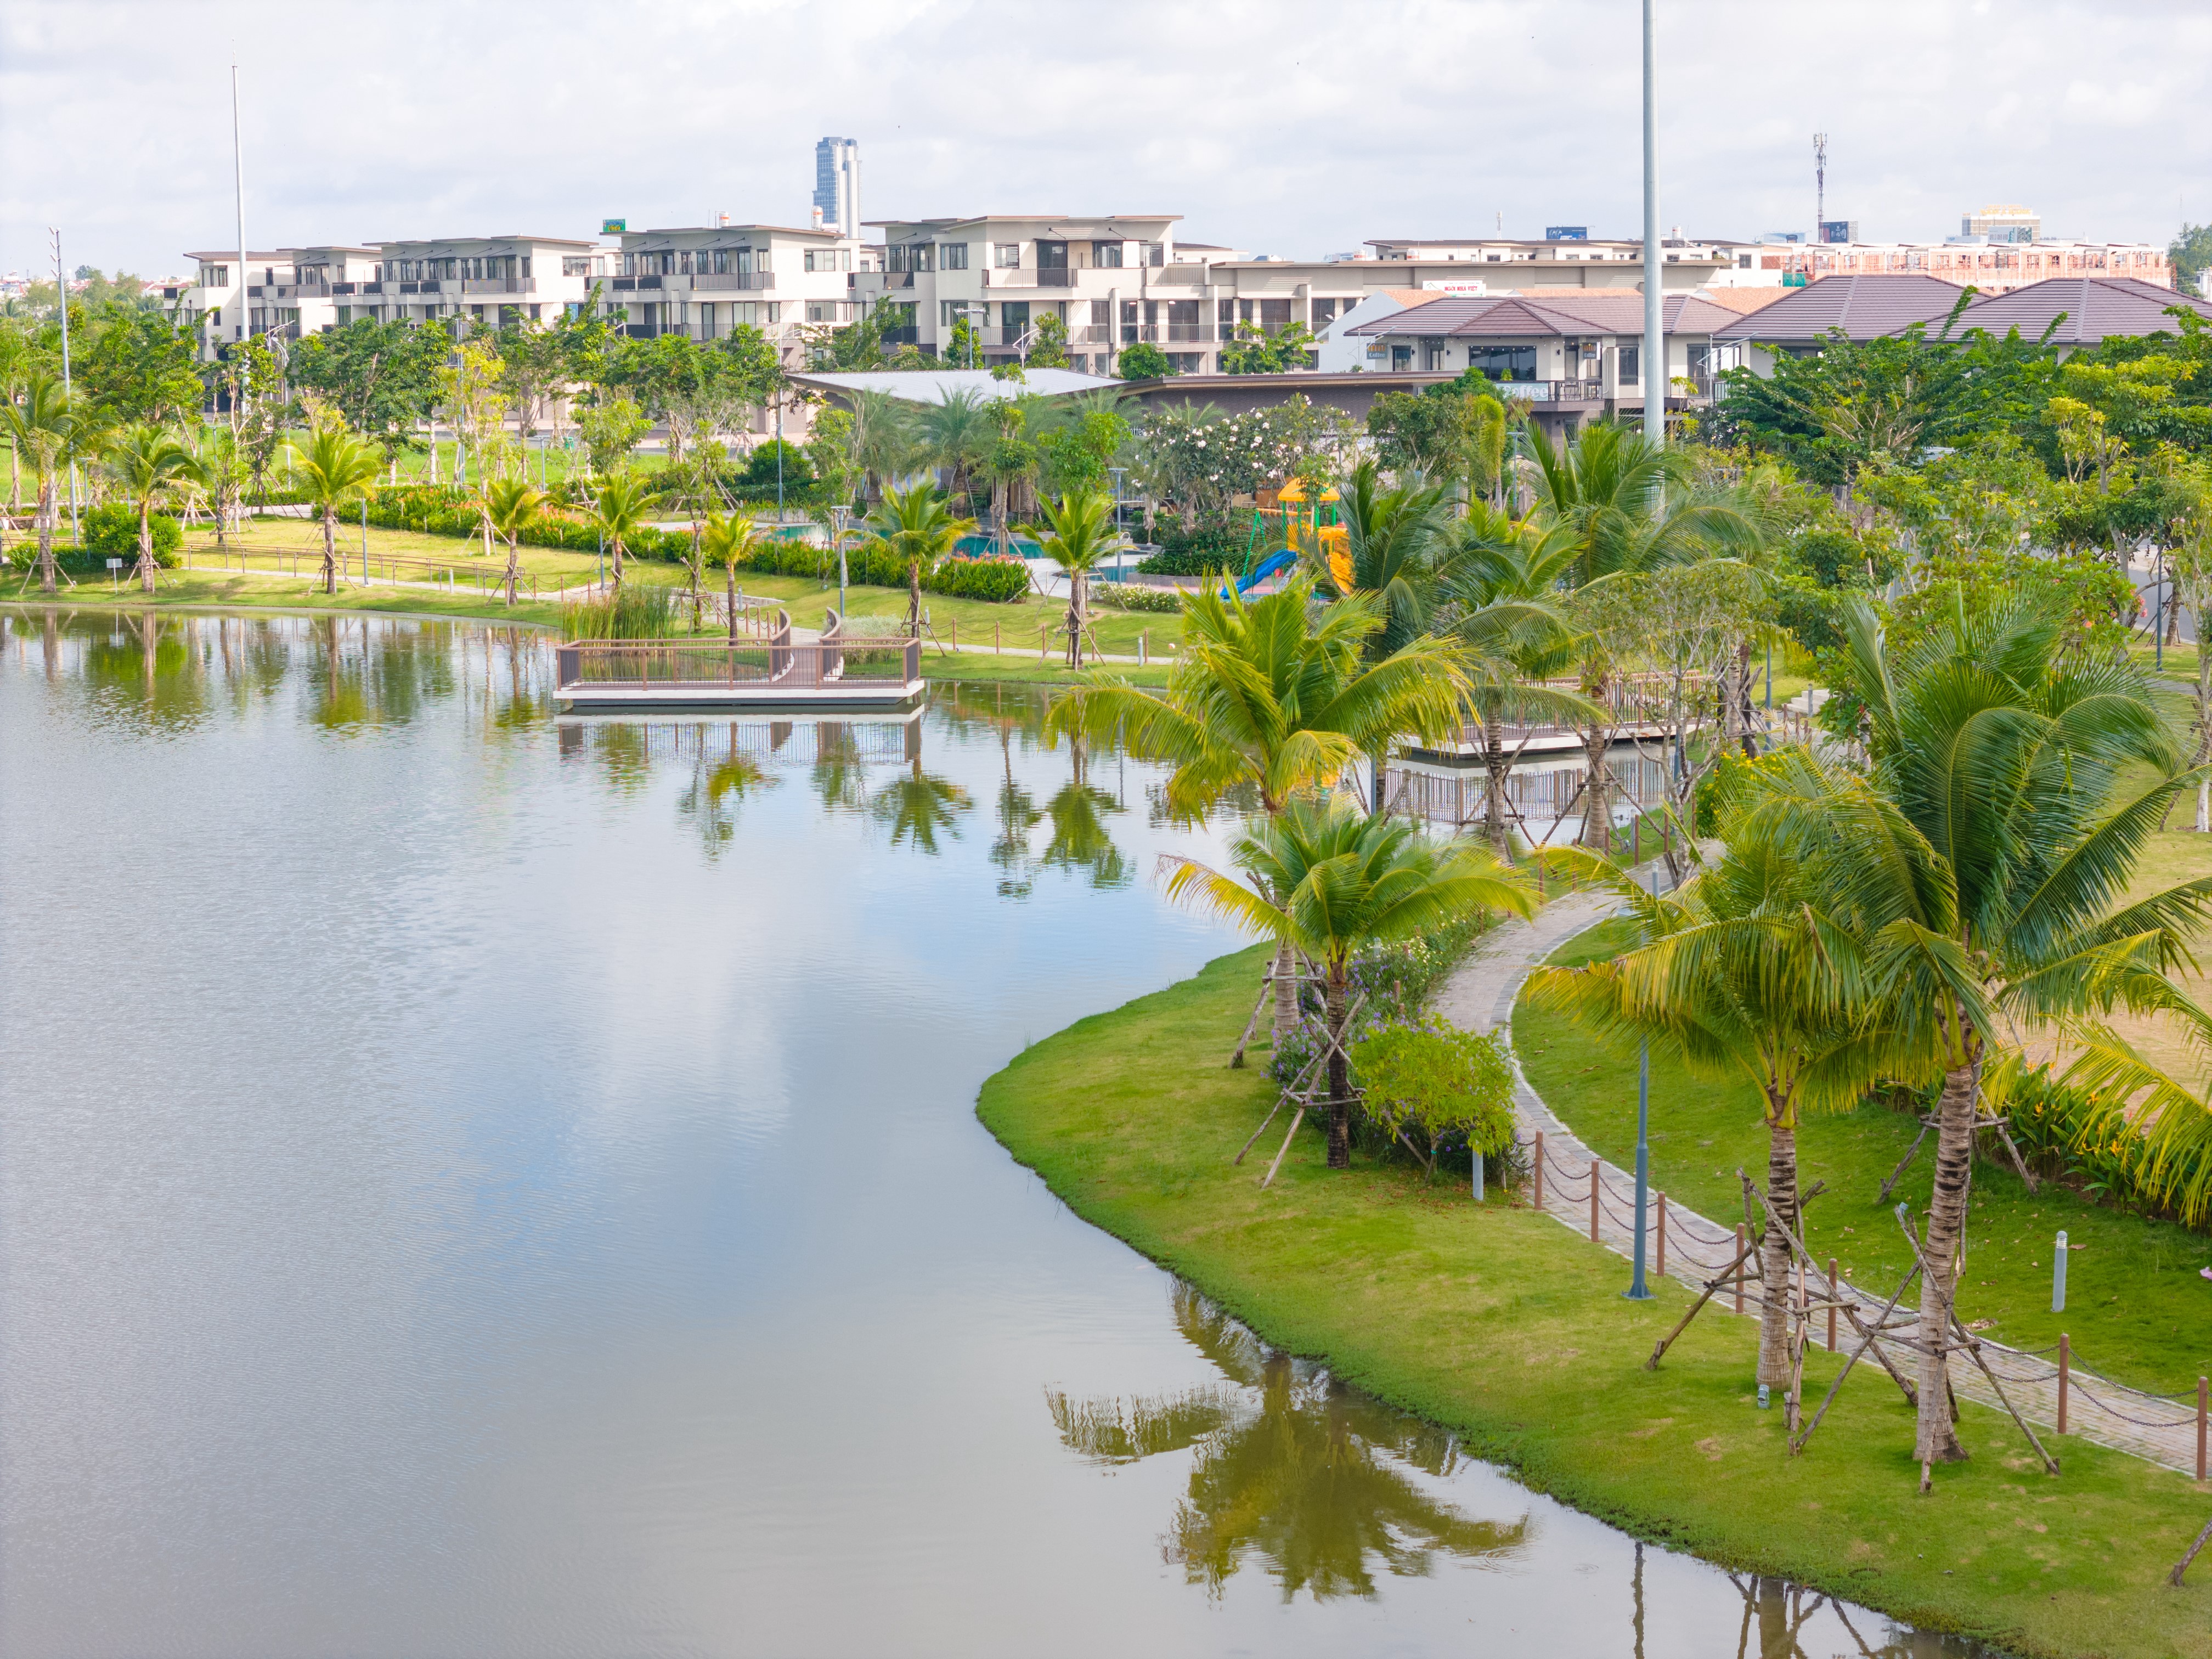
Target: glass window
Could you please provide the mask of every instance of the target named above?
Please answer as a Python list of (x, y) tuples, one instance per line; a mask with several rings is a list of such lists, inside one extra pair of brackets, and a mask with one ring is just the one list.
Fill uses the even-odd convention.
[(1139, 264), (1149, 267), (1159, 267), (1164, 264), (1164, 245), (1158, 241), (1143, 241), (1139, 244)]
[(587, 256), (562, 256), (561, 274), (564, 276), (586, 276), (591, 274), (591, 261)]
[(1468, 366), (1480, 369), (1493, 380), (1534, 380), (1536, 377), (1536, 347), (1529, 346), (1470, 346), (1468, 353)]
[(1094, 241), (1092, 245), (1092, 264), (1095, 268), (1121, 268), (1123, 264), (1123, 244), (1118, 240), (1107, 241)]
[(1029, 327), (1030, 319), (1030, 305), (1027, 302), (1002, 302), (1000, 307), (1001, 323), (1008, 338), (1012, 339)]
[(802, 270), (807, 272), (815, 271), (817, 268), (817, 261), (822, 256), (817, 250), (808, 249), (802, 252)]
[(1237, 301), (1224, 298), (1218, 301), (1218, 323), (1225, 331), (1233, 329), (1237, 319)]
[(1640, 348), (1634, 346), (1623, 346), (1619, 349), (1619, 380), (1624, 383), (1635, 383), (1640, 381)]
[(1094, 300), (1090, 302), (1090, 322), (1092, 326), (1110, 326), (1113, 321), (1113, 301), (1106, 300)]
[(963, 270), (968, 269), (969, 246), (964, 243), (944, 243), (939, 245), (940, 269), (946, 270)]
[(994, 265), (1000, 269), (1018, 269), (1021, 265), (1021, 243), (994, 243)]

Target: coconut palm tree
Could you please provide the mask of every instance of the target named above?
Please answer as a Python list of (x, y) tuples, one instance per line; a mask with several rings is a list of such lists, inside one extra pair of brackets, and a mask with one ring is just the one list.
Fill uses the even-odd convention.
[(24, 374), (20, 396), (0, 401), (0, 430), (4, 430), (15, 453), (30, 466), (35, 486), (39, 574), (42, 593), (52, 594), (57, 591), (57, 568), (52, 549), (57, 520), (57, 483), (73, 450), (82, 450), (94, 428), (88, 416), (64, 387), (59, 376), (39, 368)]
[[(1644, 942), (1611, 960), (1573, 969), (1541, 967), (1531, 975), (1528, 993), (1534, 1006), (1555, 1007), (1594, 1030), (1647, 1038), (1676, 1052), (1692, 1075), (1718, 1082), (1741, 1079), (1759, 1090), (1770, 1147), (1765, 1192), (1777, 1211), (1801, 1237), (1796, 1128), (1805, 1111), (1851, 1107), (1892, 1057), (1873, 998), (1865, 944), (1826, 908), (1840, 847), (1865, 848), (1865, 836), (1841, 836), (1808, 860), (1802, 836), (1753, 811), (1723, 826), (1727, 851), (1670, 896), (1654, 895), (1587, 853), (1561, 856), (1578, 873), (1623, 890)], [(1766, 767), (1802, 773), (1791, 793), (1844, 804), (1886, 836), (1891, 855), (1916, 862), (1923, 881), (1938, 880), (1923, 840), (1859, 779), (1820, 774), (1818, 763), (1802, 753), (1775, 757)], [(1786, 1299), (1775, 1294), (1763, 1298), (1757, 1382), (1784, 1387), (1791, 1375)], [(1790, 1247), (1781, 1231), (1768, 1227), (1762, 1241), (1763, 1282), (1771, 1287), (1789, 1283)]]
[(1547, 521), (1566, 532), (1576, 545), (1572, 581), (1577, 587), (1608, 574), (1753, 549), (1764, 539), (1758, 518), (1743, 501), (1729, 493), (1692, 488), (1688, 461), (1680, 450), (1656, 446), (1638, 429), (1601, 421), (1584, 427), (1575, 438), (1555, 447), (1533, 426), (1527, 433), (1539, 509)]
[(856, 470), (864, 477), (869, 497), (877, 498), (914, 464), (916, 448), (915, 405), (889, 392), (858, 389), (850, 394), (854, 415), (853, 452)]
[(1375, 595), (1384, 623), (1366, 641), (1364, 652), (1370, 661), (1388, 656), (1425, 630), (1439, 595), (1437, 582), (1452, 525), (1450, 507), (1444, 487), (1383, 489), (1373, 459), (1360, 460), (1344, 478), (1340, 489), (1339, 520), (1345, 532), (1343, 550), (1350, 580), (1343, 581), (1320, 545), (1302, 550), (1322, 592), (1333, 599), (1357, 591)]
[(988, 452), (996, 434), (988, 410), (991, 399), (980, 388), (963, 387), (950, 391), (939, 403), (924, 406), (915, 422), (915, 434), (930, 463), (949, 472), (949, 493), (955, 500), (966, 500), (975, 468)]
[(961, 538), (975, 532), (975, 520), (953, 515), (943, 494), (928, 482), (919, 482), (904, 491), (887, 488), (877, 510), (866, 521), (872, 544), (885, 551), (908, 570), (910, 605), (907, 620), (908, 637), (919, 638), (921, 630), (921, 581), (923, 570), (952, 552)]
[[(1165, 791), (1171, 811), (1188, 822), (1201, 818), (1230, 792), (1249, 789), (1268, 816), (1279, 813), (1299, 793), (1338, 781), (1359, 757), (1374, 755), (1400, 736), (1437, 738), (1456, 731), (1468, 682), (1459, 647), (1428, 635), (1415, 640), (1378, 663), (1364, 660), (1364, 641), (1382, 623), (1372, 596), (1357, 595), (1316, 610), (1310, 579), (1300, 573), (1278, 593), (1255, 600), (1204, 590), (1185, 599), (1182, 650), (1163, 692), (1138, 688), (1104, 670), (1054, 704), (1045, 730), (1124, 741), (1133, 754), (1175, 765)], [(1279, 1042), (1298, 1022), (1289, 944), (1283, 941), (1272, 972), (1275, 992), (1274, 1031)]]
[(1364, 947), (1405, 943), (1489, 909), (1527, 916), (1535, 909), (1534, 895), (1486, 851), (1464, 846), (1440, 848), (1419, 836), (1411, 823), (1361, 812), (1340, 794), (1325, 804), (1296, 798), (1274, 816), (1256, 820), (1231, 846), (1231, 860), (1246, 878), (1243, 882), (1186, 857), (1166, 858), (1170, 900), (1295, 948), (1319, 965), (1328, 1037), (1328, 1164), (1333, 1169), (1349, 1168), (1351, 1089), (1348, 1074), (1351, 963)]
[(742, 514), (727, 516), (714, 513), (707, 520), (699, 542), (702, 561), (723, 566), (726, 574), (726, 608), (730, 642), (734, 647), (738, 641), (736, 576), (738, 568), (760, 542), (757, 521), (752, 515)]
[(645, 479), (633, 469), (623, 468), (608, 475), (599, 485), (590, 508), (590, 518), (612, 558), (610, 568), (611, 585), (618, 591), (623, 580), (624, 556), (629, 540), (645, 526), (649, 508), (650, 494)]
[[(1908, 864), (1873, 855), (1838, 857), (1831, 908), (1878, 950), (1875, 969), (1896, 1042), (1928, 1073), (1942, 1075), (1936, 1165), (1924, 1247), (1937, 1272), (1923, 1276), (1918, 1332), (1923, 1347), (1917, 1456), (1923, 1466), (1964, 1457), (1948, 1416), (1944, 1352), (1955, 1304), (1952, 1264), (1965, 1219), (1980, 1079), (1998, 1017), (2015, 1030), (2174, 1000), (2164, 974), (2185, 959), (2185, 942), (2212, 914), (2212, 878), (2201, 878), (2136, 900), (2123, 900), (2142, 848), (2179, 792), (2196, 786), (2138, 671), (2124, 660), (2100, 663), (2063, 650), (2064, 620), (2028, 599), (2003, 595), (1973, 609), (1961, 598), (1956, 619), (1894, 647), (1864, 600), (1846, 603), (1844, 666), (1838, 690), (1863, 708), (1874, 781), (1941, 861), (1951, 896), (1939, 904)], [(1834, 817), (1820, 800), (1789, 799), (1778, 811), (1802, 836), (1816, 834)], [(2138, 784), (2124, 770), (2146, 765), (2154, 775)]]
[(120, 428), (111, 437), (106, 455), (106, 471), (124, 500), (135, 509), (138, 521), (138, 557), (135, 570), (144, 593), (155, 592), (155, 565), (152, 544), (151, 517), (156, 505), (179, 490), (203, 481), (205, 473), (197, 458), (169, 430), (146, 422)]
[(494, 482), (485, 493), (486, 507), (493, 530), (506, 543), (507, 556), (504, 576), (507, 604), (511, 606), (516, 603), (519, 576), (519, 537), (538, 519), (547, 498), (522, 476), (510, 476)]
[(909, 772), (886, 783), (868, 802), (874, 816), (890, 827), (891, 846), (897, 847), (911, 841), (916, 851), (933, 856), (939, 853), (939, 834), (953, 828), (959, 815), (973, 806), (967, 791), (954, 781), (924, 773), (918, 747), (911, 757)]
[(1019, 526), (1022, 533), (1036, 538), (1044, 555), (1060, 564), (1070, 583), (1065, 623), (1067, 637), (1066, 660), (1069, 667), (1081, 666), (1083, 632), (1088, 624), (1087, 591), (1090, 577), (1101, 560), (1127, 544), (1114, 523), (1114, 503), (1105, 493), (1082, 489), (1040, 504), (1041, 523)]
[(289, 447), (289, 459), (321, 523), (324, 545), (323, 580), (325, 593), (335, 593), (337, 570), (335, 537), (338, 512), (374, 482), (384, 461), (376, 447), (350, 434), (337, 421), (328, 421), (313, 429), (305, 447), (295, 443)]

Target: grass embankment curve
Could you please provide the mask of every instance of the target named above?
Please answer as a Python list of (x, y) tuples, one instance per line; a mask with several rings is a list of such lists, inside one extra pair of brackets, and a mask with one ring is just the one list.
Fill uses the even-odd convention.
[[(1785, 1455), (1779, 1410), (1758, 1412), (1752, 1388), (1756, 1328), (1747, 1320), (1702, 1317), (1653, 1374), (1642, 1363), (1688, 1303), (1672, 1282), (1642, 1305), (1624, 1302), (1621, 1260), (1524, 1207), (1472, 1204), (1467, 1192), (1360, 1156), (1350, 1174), (1328, 1173), (1318, 1130), (1304, 1131), (1270, 1192), (1228, 1160), (1266, 1111), (1272, 1088), (1261, 1070), (1229, 1071), (1223, 1062), (1249, 1008), (1262, 953), (1249, 951), (1217, 960), (1194, 978), (1079, 1023), (1028, 1049), (983, 1085), (977, 1110), (987, 1127), (1079, 1213), (1188, 1279), (1278, 1346), (1326, 1361), (1340, 1376), (1448, 1427), (1536, 1487), (1645, 1537), (1741, 1569), (1787, 1576), (1923, 1625), (1970, 1632), (2028, 1654), (2203, 1655), (2212, 1620), (2212, 1572), (2200, 1569), (2180, 1593), (2162, 1588), (2163, 1575), (2212, 1509), (2212, 1490), (2097, 1446), (2065, 1443), (2063, 1477), (2044, 1475), (2006, 1421), (1969, 1403), (1962, 1429), (1973, 1460), (1941, 1473), (1934, 1496), (1918, 1497), (1911, 1413), (1879, 1370), (1856, 1372), (1806, 1456)], [(1815, 1354), (1808, 1389), (1826, 1389), (1835, 1362)]]

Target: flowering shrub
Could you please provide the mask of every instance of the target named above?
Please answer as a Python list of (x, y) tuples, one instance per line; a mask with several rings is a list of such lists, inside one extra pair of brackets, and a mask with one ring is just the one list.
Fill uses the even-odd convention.
[(1169, 476), (1188, 481), (1192, 495), (1218, 501), (1235, 494), (1255, 492), (1265, 484), (1287, 477), (1301, 459), (1339, 439), (1341, 418), (1335, 410), (1317, 410), (1302, 393), (1273, 407), (1231, 415), (1197, 426), (1173, 421), (1155, 422), (1146, 439)]
[(1364, 1109), (1380, 1133), (1394, 1139), (1426, 1140), (1431, 1164), (1445, 1151), (1499, 1152), (1514, 1139), (1516, 1122), (1511, 1107), (1512, 1079), (1509, 1051), (1499, 1033), (1465, 1031), (1431, 1018), (1416, 1024), (1391, 1026), (1356, 1044), (1349, 1056), (1362, 1081)]

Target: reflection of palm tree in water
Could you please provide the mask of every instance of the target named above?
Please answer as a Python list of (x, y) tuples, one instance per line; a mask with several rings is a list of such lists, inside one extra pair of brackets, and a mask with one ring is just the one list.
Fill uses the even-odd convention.
[(733, 720), (728, 726), (728, 750), (720, 755), (708, 752), (703, 742), (695, 765), (692, 782), (678, 800), (679, 815), (693, 819), (709, 859), (715, 856), (733, 840), (736, 820), (735, 805), (757, 787), (771, 786), (777, 781), (756, 761), (740, 750), (738, 726)]
[(1072, 781), (1054, 794), (1045, 808), (1052, 819), (1053, 834), (1040, 861), (1048, 867), (1088, 870), (1093, 887), (1106, 888), (1125, 884), (1130, 878), (1128, 866), (1103, 824), (1104, 815), (1122, 811), (1113, 795), (1085, 781), (1086, 745), (1083, 738), (1071, 738), (1073, 763)]
[(811, 769), (811, 783), (818, 798), (826, 810), (856, 810), (865, 804), (866, 797), (862, 753), (850, 727), (843, 723), (826, 722), (816, 726), (816, 757)]
[(890, 824), (891, 846), (897, 847), (911, 841), (916, 850), (933, 856), (939, 852), (938, 836), (952, 828), (958, 813), (969, 810), (973, 803), (963, 788), (951, 781), (924, 773), (918, 748), (911, 757), (909, 774), (885, 785), (872, 797), (871, 808), (878, 820)]
[(1100, 1462), (1118, 1463), (1194, 1447), (1197, 1459), (1162, 1547), (1164, 1558), (1218, 1596), (1246, 1557), (1256, 1554), (1279, 1582), (1285, 1601), (1304, 1588), (1318, 1601), (1375, 1594), (1374, 1564), (1397, 1577), (1425, 1576), (1438, 1555), (1472, 1559), (1515, 1552), (1528, 1540), (1528, 1522), (1471, 1521), (1423, 1493), (1402, 1465), (1442, 1477), (1456, 1469), (1461, 1457), (1452, 1436), (1337, 1383), (1318, 1370), (1273, 1352), (1182, 1284), (1172, 1297), (1178, 1328), (1238, 1387), (1208, 1386), (1162, 1400), (1071, 1401), (1056, 1393), (1048, 1401), (1066, 1445)]
[(1026, 898), (1032, 890), (1029, 848), (1029, 833), (1042, 817), (1030, 793), (1018, 783), (1012, 768), (1011, 750), (1012, 726), (1003, 724), (1000, 726), (1005, 775), (996, 799), (999, 832), (989, 850), (990, 860), (1002, 871), (997, 890), (1001, 897)]

